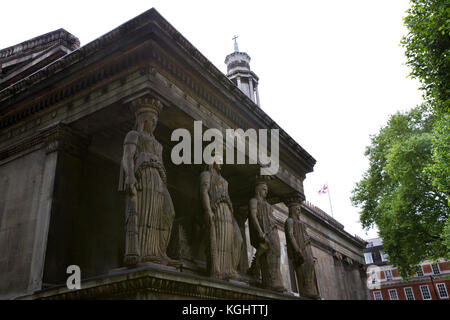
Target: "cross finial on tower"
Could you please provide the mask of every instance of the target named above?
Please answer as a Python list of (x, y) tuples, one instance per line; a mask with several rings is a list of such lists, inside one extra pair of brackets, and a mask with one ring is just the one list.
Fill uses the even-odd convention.
[(236, 35), (231, 39), (234, 40), (234, 52), (239, 52), (237, 40), (238, 36)]

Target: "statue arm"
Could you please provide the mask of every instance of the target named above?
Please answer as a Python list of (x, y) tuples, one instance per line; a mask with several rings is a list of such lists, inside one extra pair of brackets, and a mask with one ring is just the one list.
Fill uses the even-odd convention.
[(136, 148), (138, 136), (136, 132), (132, 131), (127, 134), (124, 143), (124, 149), (122, 161), (122, 166), (124, 171), (125, 181), (125, 191), (131, 192), (133, 187), (135, 186), (136, 180), (134, 172), (135, 168), (134, 167), (134, 156), (136, 152)]
[(162, 173), (161, 171), (160, 173), (161, 178), (165, 184), (167, 184), (167, 180), (166, 171), (163, 161), (162, 156), (162, 145), (159, 144), (159, 146), (157, 150), (157, 154), (160, 165), (162, 169)]
[(211, 207), (210, 199), (209, 194), (210, 185), (211, 177), (209, 172), (207, 171), (203, 171), (200, 177), (200, 194), (202, 201), (203, 208), (206, 215), (207, 215), (208, 221), (213, 218), (213, 213)]
[(253, 225), (256, 232), (259, 238), (259, 241), (264, 241), (264, 236), (265, 236), (263, 231), (261, 228), (257, 219), (257, 200), (255, 199), (251, 199), (249, 203), (250, 215), (250, 223)]
[(293, 223), (292, 219), (288, 218), (286, 221), (285, 230), (287, 241), (292, 248), (295, 253), (298, 254), (301, 252), (294, 235), (293, 230)]

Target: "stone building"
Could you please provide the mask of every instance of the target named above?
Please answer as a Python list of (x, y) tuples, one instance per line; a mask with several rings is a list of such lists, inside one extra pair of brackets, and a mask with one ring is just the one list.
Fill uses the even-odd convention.
[[(341, 224), (319, 209), (304, 201), (303, 182), (307, 173), (312, 171), (316, 161), (259, 107), (258, 78), (250, 69), (250, 57), (237, 49), (227, 57), (228, 77), (221, 72), (196, 49), (153, 8), (81, 48), (77, 38), (62, 28), (0, 51), (0, 252), (0, 299), (155, 298), (165, 299), (188, 298), (211, 299), (299, 299), (292, 264), (287, 255), (284, 223), (288, 214), (285, 198), (294, 195), (302, 204), (301, 221), (305, 224), (314, 258), (320, 296), (324, 299), (367, 299), (363, 254), (364, 241), (347, 233)], [(194, 133), (194, 120), (201, 120), (204, 128), (279, 129), (279, 169), (269, 184), (268, 201), (273, 205), (281, 252), (281, 272), (286, 292), (276, 292), (262, 288), (247, 273), (255, 251), (249, 240), (249, 200), (255, 193), (254, 177), (261, 171), (257, 164), (224, 165), (222, 175), (228, 182), (229, 195), (244, 243), (238, 266), (241, 281), (211, 279), (205, 272), (207, 265), (205, 254), (205, 223), (201, 217), (202, 207), (199, 191), (199, 178), (204, 167), (201, 163), (176, 165), (170, 161), (172, 149), (176, 143), (170, 139), (174, 129), (183, 128)], [(167, 188), (172, 199), (175, 213), (167, 253), (173, 259), (180, 262), (176, 267), (149, 263), (131, 268), (124, 267), (126, 198), (118, 189), (125, 137), (136, 125), (131, 105), (143, 103), (149, 99), (163, 106), (154, 135), (162, 146), (162, 156), (167, 176)], [(81, 290), (71, 290), (66, 287), (67, 269), (71, 264), (81, 268)]]

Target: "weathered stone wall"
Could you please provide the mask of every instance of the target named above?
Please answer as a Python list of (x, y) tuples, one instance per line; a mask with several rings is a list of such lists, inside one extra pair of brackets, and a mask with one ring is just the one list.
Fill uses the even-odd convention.
[(66, 270), (69, 265), (78, 265), (81, 269), (83, 278), (106, 273), (111, 269), (119, 267), (123, 257), (124, 227), (124, 199), (117, 191), (119, 166), (106, 159), (90, 152), (82, 159), (66, 154), (58, 167), (58, 174), (55, 190), (55, 199), (50, 226), (44, 277), (44, 283), (51, 285), (64, 283), (67, 277)]
[(337, 281), (336, 277), (336, 273), (334, 269), (334, 261), (333, 257), (329, 252), (325, 251), (313, 246), (312, 248), (313, 256), (317, 259), (316, 266), (316, 270), (318, 277), (318, 281), (319, 291), (323, 299), (339, 299), (339, 294), (340, 288), (336, 286)]
[(7, 299), (27, 292), (37, 286), (35, 282), (40, 280), (43, 265), (49, 216), (48, 201), (51, 197), (53, 187), (52, 174), (56, 165), (56, 158), (47, 156), (44, 149), (40, 149), (8, 159), (0, 164), (0, 299)]
[(106, 159), (91, 153), (84, 161), (82, 180), (83, 189), (80, 198), (80, 209), (74, 220), (73, 242), (74, 252), (72, 264), (78, 264), (83, 272), (83, 278), (101, 274), (106, 274), (111, 270), (122, 265), (124, 250), (125, 201), (123, 195), (117, 192), (119, 173), (119, 166)]

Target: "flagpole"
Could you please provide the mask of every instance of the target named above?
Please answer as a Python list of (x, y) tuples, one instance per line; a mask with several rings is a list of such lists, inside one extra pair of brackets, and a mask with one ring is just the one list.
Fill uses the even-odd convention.
[(327, 188), (330, 207), (332, 216), (334, 219), (334, 216), (331, 202), (330, 189), (328, 182), (327, 183)]

